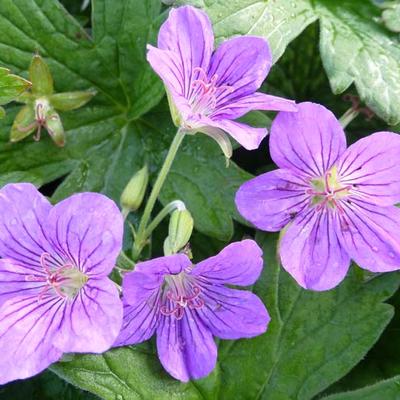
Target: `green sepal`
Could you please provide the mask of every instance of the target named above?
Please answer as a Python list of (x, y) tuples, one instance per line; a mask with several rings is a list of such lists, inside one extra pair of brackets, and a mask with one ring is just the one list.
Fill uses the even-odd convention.
[(10, 134), (10, 142), (17, 142), (23, 139), (28, 136), (37, 129), (37, 125), (35, 123), (35, 114), (33, 106), (26, 105), (20, 110), (15, 119), (12, 126)]
[(122, 208), (128, 212), (132, 211), (136, 211), (141, 205), (146, 191), (149, 179), (149, 172), (146, 164), (144, 167), (134, 174), (124, 189), (121, 196), (120, 201)]
[(173, 122), (176, 127), (181, 127), (182, 121), (181, 115), (180, 115), (179, 111), (176, 106), (168, 89), (166, 87), (166, 91), (171, 117)]
[(49, 68), (41, 56), (37, 54), (33, 58), (30, 65), (29, 70), (29, 77), (32, 83), (32, 94), (39, 96), (50, 96), (53, 92), (53, 79)]
[(81, 107), (87, 103), (98, 93), (94, 90), (88, 90), (86, 91), (81, 91), (60, 93), (52, 94), (49, 98), (50, 103), (56, 110), (61, 111), (68, 111), (76, 109)]
[(30, 82), (18, 76), (11, 74), (9, 70), (5, 68), (0, 68), (0, 104), (3, 105), (8, 103), (14, 100), (22, 93), (31, 86)]
[(50, 136), (57, 146), (63, 147), (65, 144), (65, 134), (63, 126), (59, 115), (52, 106), (50, 107), (46, 114), (46, 121), (45, 126)]

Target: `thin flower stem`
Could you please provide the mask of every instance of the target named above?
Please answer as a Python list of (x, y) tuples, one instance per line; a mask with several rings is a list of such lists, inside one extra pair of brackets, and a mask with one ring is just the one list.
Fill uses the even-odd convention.
[(152, 190), (148, 200), (136, 235), (133, 252), (133, 257), (137, 258), (145, 245), (148, 238), (146, 229), (148, 225), (154, 206), (175, 158), (178, 150), (186, 133), (183, 129), (179, 128), (172, 142), (167, 155)]
[(359, 110), (352, 107), (351, 106), (339, 119), (339, 121), (342, 127), (345, 128), (360, 114), (360, 111)]
[(185, 205), (182, 201), (178, 200), (176, 200), (171, 202), (162, 209), (159, 213), (148, 226), (146, 229), (144, 233), (144, 238), (148, 238), (154, 230), (161, 222), (167, 215), (176, 209), (180, 210), (184, 210), (186, 209)]

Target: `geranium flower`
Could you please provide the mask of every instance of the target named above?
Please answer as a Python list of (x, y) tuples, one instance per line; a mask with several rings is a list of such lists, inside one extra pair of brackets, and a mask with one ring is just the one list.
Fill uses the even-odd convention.
[(251, 285), (258, 279), (263, 264), (261, 250), (253, 240), (243, 240), (229, 245), (217, 255), (205, 260), (194, 266), (186, 255), (180, 254), (158, 258), (137, 264), (134, 271), (126, 274), (123, 281), (124, 319), (122, 331), (116, 343), (117, 346), (135, 344), (148, 340), (156, 331), (158, 354), (162, 365), (174, 377), (182, 381), (204, 377), (210, 373), (216, 364), (217, 350), (213, 335), (225, 339), (247, 338), (259, 335), (265, 332), (270, 318), (261, 300), (253, 293), (225, 287), (224, 284), (239, 285)]
[(243, 184), (236, 195), (236, 204), (240, 213), (257, 227), (267, 231), (279, 231), (285, 227), (279, 249), (282, 265), (304, 289), (325, 290), (335, 287), (344, 279), (352, 259), (361, 267), (373, 272), (385, 272), (400, 269), (400, 210), (393, 205), (400, 201), (399, 161), (400, 157), (400, 135), (389, 132), (378, 132), (360, 140), (346, 149), (346, 139), (343, 129), (333, 114), (321, 105), (310, 103), (300, 103), (298, 113), (280, 113), (275, 120), (271, 129), (270, 144), (271, 156), (280, 169), (259, 176)]
[(228, 133), (247, 150), (256, 149), (267, 133), (266, 128), (256, 128), (233, 121), (252, 110), (273, 110), (296, 111), (295, 102), (258, 92), (257, 91), (268, 74), (272, 63), (272, 56), (267, 42), (262, 37), (250, 36), (237, 37), (223, 42), (214, 52), (214, 37), (210, 20), (205, 13), (191, 6), (184, 6), (170, 11), (169, 17), (161, 27), (158, 38), (158, 48), (149, 45), (147, 58), (152, 67), (165, 83), (172, 108), (177, 115), (175, 122), (187, 131), (194, 133), (201, 132), (211, 136), (219, 142), (228, 157), (231, 145), (224, 132)]
[(0, 261), (0, 349), (1, 357), (0, 384), (17, 379), (27, 378), (40, 372), (69, 352), (86, 352), (101, 353), (108, 349), (116, 339), (122, 325), (122, 305), (116, 285), (106, 277), (114, 266), (122, 244), (123, 224), (121, 215), (115, 203), (100, 194), (86, 193), (74, 195), (53, 207), (31, 184), (10, 184), (0, 190), (0, 255), (4, 257)]

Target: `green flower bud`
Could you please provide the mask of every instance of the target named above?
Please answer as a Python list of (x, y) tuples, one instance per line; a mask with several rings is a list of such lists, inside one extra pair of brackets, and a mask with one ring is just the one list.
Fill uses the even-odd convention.
[(29, 68), (29, 78), (32, 83), (32, 92), (34, 95), (45, 96), (49, 95), (53, 93), (53, 79), (49, 69), (47, 65), (44, 61), (41, 56), (37, 54), (33, 58), (31, 64)]
[(185, 246), (188, 242), (191, 236), (193, 229), (194, 222), (190, 212), (186, 209), (181, 210), (177, 209), (172, 213), (169, 224), (169, 234), (164, 244), (164, 250), (165, 254), (175, 254)]
[(60, 93), (54, 94), (49, 97), (50, 102), (55, 109), (61, 111), (68, 111), (76, 109), (81, 107), (90, 101), (96, 94), (96, 90), (89, 90), (85, 91), (81, 91)]
[(147, 164), (140, 170), (134, 174), (123, 191), (120, 199), (120, 203), (125, 213), (132, 211), (136, 211), (140, 206), (143, 200), (147, 187), (149, 178), (149, 174)]

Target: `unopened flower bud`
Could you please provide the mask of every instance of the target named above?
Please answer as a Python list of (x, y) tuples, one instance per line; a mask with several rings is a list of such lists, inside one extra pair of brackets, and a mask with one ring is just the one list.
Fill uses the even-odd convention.
[(121, 196), (120, 203), (122, 207), (125, 212), (136, 211), (140, 206), (143, 200), (147, 187), (149, 178), (149, 174), (147, 165), (146, 165), (140, 170), (132, 177), (123, 191)]
[(190, 239), (193, 229), (193, 219), (189, 211), (186, 209), (181, 210), (177, 209), (172, 213), (169, 224), (169, 234), (164, 244), (164, 253), (175, 254), (186, 245)]
[(53, 93), (53, 79), (49, 68), (40, 55), (36, 54), (33, 58), (31, 64), (29, 68), (29, 78), (32, 83), (32, 92), (34, 95), (45, 96), (49, 95)]

